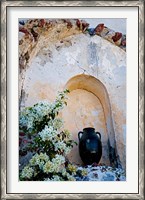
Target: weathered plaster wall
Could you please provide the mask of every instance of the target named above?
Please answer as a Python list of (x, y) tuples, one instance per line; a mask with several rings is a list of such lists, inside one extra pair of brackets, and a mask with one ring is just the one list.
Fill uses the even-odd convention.
[[(52, 101), (55, 97), (58, 91), (60, 91), (64, 89), (71, 78), (80, 75), (84, 74), (89, 77), (93, 77), (102, 83), (107, 92), (109, 101), (108, 103), (110, 111), (110, 123), (105, 116), (106, 112), (103, 101), (103, 97), (101, 101), (98, 96), (84, 88), (77, 88), (70, 93), (70, 99), (68, 102), (68, 107), (63, 111), (62, 115), (66, 123), (67, 128), (72, 130), (73, 136), (76, 139), (78, 131), (82, 130), (83, 126), (95, 126), (95, 128), (100, 130), (103, 134), (103, 149), (104, 147), (102, 161), (108, 164), (109, 155), (107, 155), (108, 141), (109, 135), (112, 135), (112, 144), (115, 149), (118, 159), (124, 168), (126, 165), (126, 55), (125, 51), (96, 35), (92, 37), (89, 35), (74, 31), (74, 35), (73, 33), (66, 35), (66, 33), (56, 40), (50, 41), (48, 36), (43, 35), (35, 47), (35, 53), (32, 57), (27, 66), (27, 68), (24, 74), (23, 86), (23, 90), (25, 94), (23, 98), (23, 102), (21, 106), (28, 106), (32, 105), (40, 100), (46, 99)], [(79, 159), (78, 152), (74, 149), (75, 154), (73, 160), (75, 163), (78, 158), (79, 163), (81, 162)], [(79, 123), (72, 123), (72, 118), (76, 118)], [(113, 125), (108, 130), (108, 123)], [(99, 116), (94, 114), (100, 112)], [(83, 117), (81, 119), (81, 113), (83, 113)], [(101, 90), (97, 93), (101, 94)], [(102, 125), (97, 125), (102, 122)], [(109, 130), (114, 131), (109, 133)], [(94, 84), (92, 81), (92, 88)], [(87, 78), (86, 83), (87, 85)]]

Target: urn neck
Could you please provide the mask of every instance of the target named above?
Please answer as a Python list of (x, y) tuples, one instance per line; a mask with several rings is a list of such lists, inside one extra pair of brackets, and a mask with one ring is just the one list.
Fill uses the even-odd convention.
[(91, 127), (86, 127), (88, 128), (84, 128), (83, 131), (85, 133), (95, 133), (95, 129)]

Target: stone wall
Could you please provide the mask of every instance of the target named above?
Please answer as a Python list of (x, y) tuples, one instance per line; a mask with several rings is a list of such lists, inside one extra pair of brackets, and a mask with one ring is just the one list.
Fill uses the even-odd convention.
[[(66, 127), (72, 134), (74, 139), (78, 142), (77, 133), (85, 127), (91, 126), (95, 127), (96, 131), (100, 132), (102, 136), (103, 150), (102, 162), (108, 165), (111, 163), (112, 165), (117, 163), (125, 168), (126, 164), (126, 53), (124, 50), (108, 41), (98, 35), (90, 36), (90, 34), (84, 32), (84, 27), (78, 27), (74, 20), (72, 20), (70, 25), (66, 20), (64, 23), (60, 22), (53, 24), (43, 32), (43, 27), (40, 26), (34, 31), (40, 34), (35, 40), (35, 37), (31, 38), (30, 34), (21, 33), (19, 49), (20, 64), (19, 87), (20, 108), (33, 105), (40, 100), (46, 100), (50, 101), (54, 100), (57, 93), (67, 87), (71, 91), (69, 95), (68, 105), (61, 114), (65, 122)], [(82, 164), (78, 152), (77, 147), (74, 148), (70, 155), (70, 158), (73, 162)]]

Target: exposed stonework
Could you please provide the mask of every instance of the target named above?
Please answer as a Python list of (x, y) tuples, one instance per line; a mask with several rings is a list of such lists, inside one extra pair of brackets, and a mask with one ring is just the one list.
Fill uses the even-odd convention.
[(28, 20), (27, 24), (21, 25), (19, 27), (19, 97), (20, 99), (21, 92), (21, 88), (23, 88), (24, 75), (25, 71), (28, 66), (28, 62), (30, 66), (30, 64), (31, 60), (35, 57), (38, 51), (44, 46), (45, 42), (45, 40), (49, 41), (49, 43), (60, 41), (65, 38), (71, 35), (78, 34), (84, 31), (85, 30), (85, 26), (89, 26), (86, 22), (85, 25), (78, 28), (76, 21), (72, 20), (52, 20), (36, 19), (34, 20)]
[[(20, 65), (19, 84), (19, 89), (20, 107), (32, 105), (40, 100), (46, 99), (51, 101), (55, 98), (57, 91), (61, 91), (67, 86), (71, 91), (68, 102), (68, 106), (62, 113), (63, 118), (66, 119), (66, 126), (73, 133), (73, 137), (77, 139), (77, 132), (85, 126), (93, 126), (97, 129), (99, 129), (103, 136), (103, 149), (104, 147), (102, 162), (108, 164), (108, 159), (113, 163), (119, 162), (125, 169), (126, 163), (126, 56), (125, 49), (122, 43), (126, 39), (120, 34), (113, 32), (113, 35), (108, 33), (108, 38), (105, 38), (105, 32), (103, 36), (103, 31), (107, 30), (107, 27), (104, 27), (102, 32), (96, 25), (95, 35), (91, 36), (87, 23), (82, 21), (80, 25), (78, 20), (57, 20), (53, 21), (47, 20), (32, 20), (20, 27), (19, 48), (19, 61)], [(77, 127), (72, 121), (71, 117), (76, 117), (76, 121), (80, 121), (81, 126)], [(74, 157), (73, 161), (79, 160), (78, 152)], [(95, 114), (88, 114), (88, 119), (84, 117), (87, 116), (87, 112), (91, 112)], [(68, 112), (72, 111), (73, 113), (69, 117)], [(83, 117), (81, 119), (81, 113), (83, 113)], [(76, 150), (75, 148), (74, 153), (75, 155)], [(99, 115), (95, 113), (100, 113)]]

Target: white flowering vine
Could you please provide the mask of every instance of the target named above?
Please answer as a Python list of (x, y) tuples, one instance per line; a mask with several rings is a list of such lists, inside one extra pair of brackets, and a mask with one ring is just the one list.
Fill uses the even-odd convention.
[(75, 176), (82, 173), (85, 174), (83, 170), (79, 170), (76, 166), (71, 164), (66, 157), (70, 152), (72, 148), (75, 143), (71, 138), (71, 133), (67, 130), (63, 130), (63, 123), (62, 119), (58, 118), (58, 114), (60, 110), (64, 108), (65, 105), (67, 105), (66, 100), (66, 94), (70, 91), (66, 90), (60, 93), (59, 93), (56, 99), (53, 103), (46, 102), (40, 102), (31, 107), (25, 108), (20, 114), (20, 118), (19, 123), (20, 129), (24, 131), (26, 136), (29, 138), (30, 142), (23, 148), (20, 147), (20, 152), (25, 150), (25, 152), (31, 151), (33, 155), (30, 159), (28, 163), (20, 171), (20, 180), (27, 181), (31, 180), (36, 181), (76, 181)]

